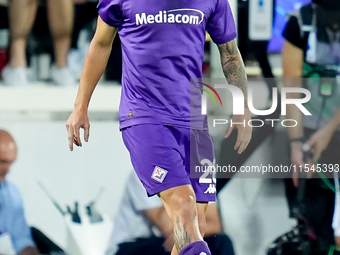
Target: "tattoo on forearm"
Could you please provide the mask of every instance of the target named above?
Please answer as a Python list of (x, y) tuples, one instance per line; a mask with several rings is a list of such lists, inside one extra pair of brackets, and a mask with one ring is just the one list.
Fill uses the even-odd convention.
[(186, 225), (183, 225), (183, 228), (182, 228), (179, 217), (178, 216), (176, 220), (177, 228), (174, 232), (174, 238), (175, 246), (178, 252), (185, 246), (191, 243), (191, 237), (187, 230), (186, 229)]
[(240, 55), (235, 39), (229, 42), (218, 46), (221, 54), (221, 58), (222, 68), (225, 76), (227, 80), (230, 85), (234, 85), (241, 89), (244, 95), (245, 102), (244, 103), (246, 108), (248, 108), (247, 99), (248, 99), (247, 90), (247, 76), (246, 76), (244, 64)]

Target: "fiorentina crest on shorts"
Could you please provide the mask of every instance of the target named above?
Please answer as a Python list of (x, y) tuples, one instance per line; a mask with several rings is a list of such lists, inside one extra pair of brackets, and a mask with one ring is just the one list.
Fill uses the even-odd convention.
[(152, 178), (157, 181), (161, 183), (162, 183), (165, 177), (168, 172), (168, 171), (165, 170), (157, 166), (156, 166), (152, 174), (151, 178)]

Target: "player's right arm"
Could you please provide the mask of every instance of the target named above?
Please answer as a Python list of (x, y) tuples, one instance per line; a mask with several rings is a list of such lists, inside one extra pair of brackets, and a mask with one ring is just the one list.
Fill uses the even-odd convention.
[(118, 28), (110, 26), (103, 21), (99, 15), (96, 30), (94, 37), (91, 42), (85, 61), (80, 80), (78, 92), (74, 105), (74, 109), (66, 123), (68, 134), (69, 147), (72, 152), (73, 148), (73, 143), (78, 146), (82, 146), (79, 129), (84, 128), (84, 138), (87, 143), (89, 136), (89, 127), (90, 129), (88, 114), (88, 106), (93, 92), (98, 82), (106, 67), (111, 50), (113, 41), (117, 32)]

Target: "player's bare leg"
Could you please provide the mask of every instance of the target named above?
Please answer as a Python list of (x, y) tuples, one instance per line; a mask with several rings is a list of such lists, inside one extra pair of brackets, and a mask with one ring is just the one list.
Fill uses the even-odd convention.
[(48, 17), (49, 25), (54, 42), (55, 58), (57, 68), (62, 68), (67, 66), (67, 56), (70, 46), (72, 29), (73, 25), (74, 11), (73, 1), (69, 0), (48, 0)]
[(208, 205), (208, 203), (196, 203), (196, 206), (198, 214), (199, 229), (202, 236), (203, 237), (205, 236), (206, 226), (206, 212)]
[[(203, 238), (204, 236), (204, 235), (206, 227), (206, 212), (208, 204), (209, 203), (196, 203), (196, 205), (198, 216), (198, 221), (200, 233)], [(171, 255), (178, 255), (178, 252), (176, 246), (174, 246), (172, 250)]]
[[(161, 192), (160, 195), (166, 211), (172, 223), (174, 231), (174, 239), (175, 243), (171, 255), (175, 255), (179, 254), (182, 249), (192, 243), (199, 241), (204, 241), (200, 231), (200, 224), (205, 223), (204, 213), (202, 217), (198, 215), (198, 210), (196, 201), (196, 197), (194, 191), (190, 185), (182, 185), (184, 186), (175, 187)], [(199, 210), (200, 212), (204, 211), (204, 207), (199, 206)], [(201, 226), (202, 230), (206, 227)]]
[(32, 27), (35, 18), (38, 5), (38, 0), (9, 0), (9, 19), (11, 43), (10, 48), (10, 59), (9, 63), (11, 67), (26, 67), (26, 39)]

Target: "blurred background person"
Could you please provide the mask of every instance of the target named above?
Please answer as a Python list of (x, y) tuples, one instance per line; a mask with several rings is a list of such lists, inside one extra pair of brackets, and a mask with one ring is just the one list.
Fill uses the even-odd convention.
[[(31, 0), (9, 0), (8, 4), (10, 35), (10, 56), (8, 65), (2, 70), (2, 76), (5, 84), (9, 86), (28, 86), (28, 81), (27, 76), (26, 45), (27, 37), (32, 28), (36, 15), (37, 10), (39, 3), (45, 1)], [(49, 27), (53, 38), (53, 42), (55, 57), (55, 62), (51, 70), (51, 76), (54, 83), (60, 86), (70, 86), (76, 84), (73, 77), (67, 66), (67, 55), (70, 47), (73, 24), (74, 9), (72, 0), (61, 0), (55, 1), (51, 0), (47, 0), (47, 10)]]
[[(159, 196), (148, 197), (141, 182), (133, 170), (128, 178), (118, 211), (114, 221), (114, 228), (106, 255), (135, 255), (140, 254), (147, 255), (151, 254), (164, 255), (169, 255), (174, 244), (174, 236), (170, 219), (167, 215)], [(209, 203), (206, 214), (207, 226), (204, 239), (208, 244), (213, 255), (234, 255), (233, 245), (229, 237), (222, 232), (222, 226), (219, 213), (218, 208), (216, 203)]]
[[(1, 247), (8, 246), (8, 247), (12, 246), (17, 254), (22, 255), (35, 255), (39, 254), (37, 250), (34, 246), (33, 240), (25, 219), (22, 198), (20, 192), (14, 184), (4, 179), (9, 172), (11, 164), (16, 160), (17, 154), (17, 150), (15, 142), (11, 135), (5, 131), (0, 130), (0, 242), (11, 241), (12, 245), (0, 243), (0, 254), (4, 253), (9, 251), (1, 251)], [(6, 236), (10, 238), (5, 239)]]
[[(91, 40), (94, 34), (97, 20), (98, 14), (97, 10), (98, 0), (74, 0), (75, 5), (75, 9), (74, 26), (72, 36), (71, 49), (68, 55), (68, 64), (69, 68), (76, 79), (79, 80), (85, 59), (89, 46)], [(104, 76), (106, 81), (113, 81), (120, 84), (122, 76), (122, 59), (121, 42), (118, 33), (113, 42), (111, 52), (105, 72)]]
[(11, 254), (26, 255), (49, 254), (60, 255), (64, 254), (63, 250), (55, 244), (41, 232), (35, 228), (29, 228), (26, 222), (24, 212), (22, 196), (18, 188), (11, 182), (6, 179), (6, 175), (9, 173), (11, 165), (13, 164), (17, 157), (17, 149), (15, 141), (9, 133), (0, 129), (0, 254)]
[[(81, 72), (85, 59), (91, 38), (93, 37), (96, 25), (98, 14), (96, 7), (98, 3), (98, 0), (73, 0), (75, 5), (74, 8), (74, 24), (73, 28), (71, 44), (71, 48), (68, 54), (68, 64), (69, 68), (76, 79), (79, 80), (80, 78)], [(83, 40), (78, 40), (81, 36)]]
[[(311, 100), (304, 105), (312, 115), (306, 116), (294, 105), (287, 105), (287, 119), (294, 119), (298, 121), (298, 126), (287, 129), (290, 142), (290, 155), (291, 163), (296, 166), (297, 171), (293, 175), (293, 179), (286, 179), (286, 194), (290, 212), (290, 216), (297, 219), (299, 225), (290, 232), (277, 239), (275, 243), (288, 242), (294, 243), (306, 254), (325, 254), (334, 242), (332, 226), (332, 219), (334, 207), (334, 193), (331, 189), (332, 185), (325, 176), (320, 176), (311, 170), (305, 175), (297, 173), (302, 169), (325, 168), (331, 174), (327, 176), (332, 181), (332, 165), (339, 163), (340, 149), (339, 115), (340, 103), (340, 87), (337, 80), (340, 68), (340, 0), (315, 0), (310, 4), (306, 5), (290, 15), (283, 34), (285, 40), (282, 55), (283, 62), (284, 82), (284, 87), (303, 87), (311, 91)], [(292, 99), (300, 99), (301, 93), (291, 93), (286, 96)], [(313, 176), (317, 178), (305, 180)]]

